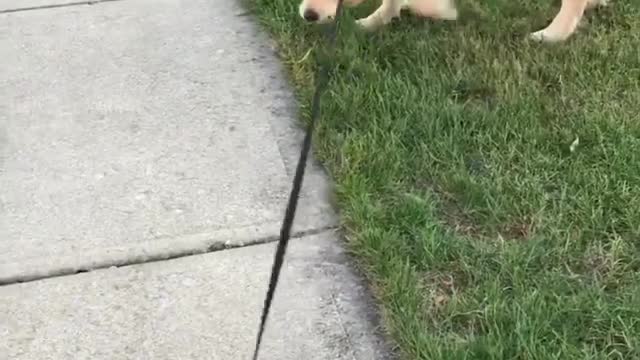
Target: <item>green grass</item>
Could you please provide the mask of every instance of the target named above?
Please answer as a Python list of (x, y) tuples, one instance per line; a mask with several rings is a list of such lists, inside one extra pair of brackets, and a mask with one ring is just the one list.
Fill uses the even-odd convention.
[[(322, 116), (315, 143), (316, 156), (326, 165), (337, 185), (337, 200), (350, 249), (357, 255), (379, 300), (386, 327), (406, 359), (640, 359), (640, 77), (640, 0), (617, 0), (612, 7), (588, 13), (587, 26), (563, 45), (542, 45), (524, 40), (527, 33), (545, 26), (558, 9), (549, 0), (458, 0), (462, 20), (452, 23), (425, 21), (405, 14), (402, 20), (370, 35), (355, 30), (352, 20), (372, 12), (377, 3), (348, 10), (339, 37), (336, 70), (322, 105)], [(302, 103), (302, 117), (307, 119), (321, 28), (304, 24), (297, 13), (298, 0), (251, 0), (257, 15), (274, 37)], [(580, 142), (573, 152), (570, 148), (576, 138)]]

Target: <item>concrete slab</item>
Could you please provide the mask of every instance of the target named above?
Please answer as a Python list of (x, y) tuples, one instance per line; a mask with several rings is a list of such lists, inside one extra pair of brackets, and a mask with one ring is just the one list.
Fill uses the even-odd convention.
[[(197, 252), (222, 243), (236, 244), (277, 235), (288, 194), (300, 133), (292, 126), (296, 108), (268, 39), (260, 34), (238, 4), (232, 1), (131, 0), (0, 15), (0, 136), (0, 266), (0, 283), (15, 280), (119, 263), (126, 257), (162, 258), (173, 251)], [(300, 205), (295, 230), (303, 232), (335, 225), (324, 176), (315, 165), (305, 180), (305, 196)]]
[[(274, 243), (141, 265), (100, 270), (76, 275), (0, 287), (0, 358), (16, 360), (49, 359), (173, 359), (250, 359), (273, 256)], [(261, 359), (296, 360), (387, 359), (386, 346), (377, 340), (375, 322), (366, 306), (366, 291), (351, 271), (347, 259), (331, 232), (291, 242), (266, 333)]]
[(52, 0), (0, 0), (0, 13), (7, 12), (26, 11), (53, 7), (74, 6), (89, 6), (97, 4), (101, 2), (118, 1), (124, 1), (122, 0)]

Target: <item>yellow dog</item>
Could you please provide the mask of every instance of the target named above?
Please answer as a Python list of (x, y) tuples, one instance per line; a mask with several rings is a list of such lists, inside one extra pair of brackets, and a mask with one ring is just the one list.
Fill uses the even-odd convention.
[[(358, 20), (358, 24), (366, 30), (374, 30), (388, 23), (394, 18), (399, 16), (402, 9), (408, 9), (416, 15), (445, 20), (455, 20), (459, 15), (453, 0), (382, 0), (382, 4), (368, 17)], [(601, 5), (606, 5), (607, 0), (562, 0), (561, 8), (551, 23), (544, 29), (530, 34), (531, 38), (538, 41), (553, 42), (564, 41), (573, 34), (587, 9)], [(313, 23), (324, 23), (332, 20), (335, 16), (337, 0), (302, 0), (299, 9), (300, 15), (307, 21)], [(366, 0), (344, 0), (345, 6), (356, 6)]]

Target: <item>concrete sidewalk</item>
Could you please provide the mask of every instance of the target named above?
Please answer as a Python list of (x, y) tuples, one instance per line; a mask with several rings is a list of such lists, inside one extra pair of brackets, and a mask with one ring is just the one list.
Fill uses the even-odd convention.
[[(0, 189), (0, 359), (250, 359), (277, 238), (302, 135), (295, 123), (296, 106), (268, 40), (234, 0), (129, 0), (71, 4), (63, 0), (0, 0)], [(330, 186), (320, 167), (309, 166), (295, 225), (296, 237), (289, 250), (260, 359), (387, 359), (390, 353), (375, 330), (375, 313), (363, 284), (354, 273), (334, 231), (337, 220), (328, 201)]]

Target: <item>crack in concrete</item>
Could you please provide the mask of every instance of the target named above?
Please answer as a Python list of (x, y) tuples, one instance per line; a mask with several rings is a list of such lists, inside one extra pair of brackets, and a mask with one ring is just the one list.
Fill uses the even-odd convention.
[[(31, 282), (66, 276), (70, 276), (91, 271), (115, 267), (117, 268), (176, 259), (186, 257), (206, 254), (221, 251), (272, 243), (279, 241), (279, 235), (271, 235), (237, 244), (217, 243), (212, 244), (206, 247), (194, 249), (188, 249), (168, 255), (163, 253), (153, 254), (143, 259), (121, 259), (109, 262), (102, 263), (94, 267), (74, 268), (61, 268), (49, 271), (46, 275), (35, 275), (0, 279), (0, 287), (14, 284)], [(338, 226), (332, 225), (295, 232), (290, 236), (291, 240), (300, 239), (308, 236), (317, 235), (329, 231), (338, 229)]]
[(17, 8), (0, 10), (0, 14), (4, 14), (11, 13), (31, 11), (38, 10), (43, 10), (56, 8), (77, 6), (84, 5), (93, 5), (105, 2), (124, 1), (122, 0), (89, 0), (85, 1), (71, 2), (67, 3), (57, 4), (42, 5)]

